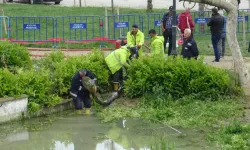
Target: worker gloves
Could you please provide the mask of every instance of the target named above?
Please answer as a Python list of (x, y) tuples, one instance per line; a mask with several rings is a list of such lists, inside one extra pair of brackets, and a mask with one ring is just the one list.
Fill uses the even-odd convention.
[(141, 45), (138, 44), (137, 47), (139, 50), (141, 47)]

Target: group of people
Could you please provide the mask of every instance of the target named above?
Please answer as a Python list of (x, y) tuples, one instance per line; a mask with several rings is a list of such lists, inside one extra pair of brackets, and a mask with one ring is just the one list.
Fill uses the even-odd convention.
[[(127, 33), (127, 39), (120, 42), (120, 47), (109, 54), (105, 59), (105, 61), (113, 77), (113, 90), (112, 97), (116, 98), (120, 89), (122, 88), (124, 79), (126, 78), (126, 70), (129, 66), (133, 59), (137, 59), (143, 55), (142, 47), (144, 43), (144, 33), (140, 31), (137, 24), (132, 25), (132, 30)], [(70, 91), (76, 110), (80, 113), (83, 108), (82, 103), (83, 102), (86, 112), (85, 110), (86, 115), (91, 113), (90, 108), (91, 108), (90, 93), (97, 93), (97, 81), (96, 77), (92, 71), (85, 69), (83, 69), (76, 72), (72, 79)], [(171, 56), (172, 44), (172, 11), (173, 7), (171, 5), (169, 8), (169, 12), (165, 13), (162, 19), (161, 27), (163, 36), (160, 36), (157, 34), (155, 29), (150, 29), (148, 33), (151, 38), (150, 47), (150, 55), (156, 55), (164, 57), (165, 53)], [(183, 58), (190, 59), (192, 58), (197, 59), (199, 52), (197, 45), (193, 37), (194, 25), (191, 14), (189, 9), (187, 9), (179, 15), (176, 19), (178, 24), (178, 27), (183, 34), (182, 54)], [(225, 18), (223, 15), (223, 11), (218, 11), (218, 8), (212, 8), (212, 16), (210, 20), (207, 25), (210, 26), (211, 34), (211, 40), (214, 48), (215, 58), (214, 62), (219, 62), (220, 56), (224, 56), (225, 50)], [(87, 87), (84, 85), (85, 81), (90, 81), (87, 83), (91, 86)], [(167, 41), (169, 44), (168, 50), (166, 53), (166, 47)], [(87, 78), (90, 80), (83, 80)]]

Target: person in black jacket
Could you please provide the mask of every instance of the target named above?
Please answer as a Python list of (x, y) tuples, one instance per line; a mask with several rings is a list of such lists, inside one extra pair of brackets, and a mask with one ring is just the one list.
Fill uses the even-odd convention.
[(197, 59), (197, 58), (199, 54), (199, 53), (196, 42), (195, 41), (192, 36), (191, 37), (192, 31), (188, 28), (184, 30), (184, 42), (182, 46), (182, 50), (181, 54), (183, 55), (183, 58), (191, 59), (192, 58)]
[[(168, 51), (168, 55), (170, 55), (172, 50), (172, 23), (173, 17), (172, 19), (173, 11), (173, 6), (170, 6), (169, 8), (169, 12), (164, 13), (164, 14), (161, 21), (161, 26), (162, 32), (164, 39), (164, 51), (166, 54), (166, 45), (168, 41), (169, 44)], [(178, 25), (178, 15), (176, 15), (176, 22)]]
[(85, 77), (88, 77), (93, 80), (93, 81), (96, 86), (97, 81), (96, 76), (89, 70), (84, 69), (77, 71), (74, 75), (72, 79), (70, 91), (70, 95), (72, 96), (74, 105), (75, 105), (75, 109), (78, 110), (77, 113), (81, 113), (82, 108), (83, 110), (82, 101), (84, 105), (84, 106), (86, 110), (86, 114), (89, 114), (90, 112), (91, 104), (90, 95), (90, 91), (84, 87), (82, 83), (82, 79)]
[(219, 16), (218, 10), (217, 8), (213, 8), (212, 11), (212, 18), (211, 16), (210, 20), (207, 25), (210, 26), (211, 36), (212, 43), (214, 51), (215, 56), (215, 60), (212, 62), (219, 62), (220, 60), (220, 55), (218, 47), (219, 40), (221, 39), (223, 29), (224, 25), (224, 19), (220, 14)]

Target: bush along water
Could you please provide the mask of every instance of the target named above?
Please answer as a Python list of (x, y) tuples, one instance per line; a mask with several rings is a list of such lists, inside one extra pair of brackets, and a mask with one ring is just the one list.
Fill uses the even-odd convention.
[[(23, 94), (27, 94), (29, 97), (29, 103), (30, 111), (34, 111), (45, 106), (52, 106), (60, 102), (63, 98), (67, 98), (69, 95), (68, 89), (69, 91), (72, 76), (80, 69), (84, 68), (89, 69), (94, 72), (98, 79), (98, 84), (106, 89), (110, 82), (109, 81), (111, 75), (105, 63), (104, 57), (104, 53), (99, 50), (94, 50), (85, 56), (78, 56), (65, 59), (64, 54), (59, 50), (50, 53), (44, 58), (34, 61), (32, 68), (32, 63), (28, 55), (27, 49), (19, 45), (6, 42), (0, 43), (1, 57), (3, 54), (7, 61), (2, 61), (0, 72), (0, 80), (1, 84), (0, 97), (11, 96), (17, 96)], [(173, 101), (188, 97), (192, 97), (192, 99), (205, 100), (212, 100), (214, 101), (220, 99), (220, 96), (231, 96), (240, 94), (240, 89), (231, 84), (231, 79), (228, 72), (203, 64), (203, 60), (196, 61), (194, 60), (184, 60), (180, 57), (164, 59), (160, 57), (151, 57), (147, 56), (133, 61), (128, 69), (128, 79), (125, 83), (125, 95), (129, 97), (143, 97), (143, 108), (154, 106), (150, 103), (158, 104), (162, 106), (168, 106), (168, 101)], [(9, 53), (8, 53), (3, 49), (9, 49)], [(16, 55), (17, 59), (11, 59)], [(166, 113), (162, 112), (160, 116), (162, 116)], [(12, 53), (12, 56), (5, 55)]]
[(150, 94), (150, 95), (154, 94), (158, 96), (167, 97), (170, 95), (173, 99), (177, 99), (181, 98), (185, 96), (192, 96), (196, 98), (196, 99), (205, 100), (205, 99), (216, 100), (221, 96), (230, 96), (240, 94), (240, 89), (231, 84), (231, 79), (229, 73), (223, 69), (215, 68), (211, 66), (203, 64), (203, 59), (197, 60), (199, 61), (183, 59), (179, 57), (175, 58), (171, 58), (166, 59), (159, 57), (144, 57), (144, 58), (136, 60), (132, 63), (128, 70), (128, 79), (125, 83), (125, 90), (127, 95), (131, 97), (138, 97)]
[(28, 68), (31, 67), (32, 63), (30, 58), (29, 55), (28, 49), (20, 45), (15, 43), (11, 43), (6, 41), (1, 41), (0, 44), (0, 57), (1, 55), (0, 62), (0, 68), (5, 67), (5, 68), (22, 67)]
[[(11, 66), (11, 70), (9, 67), (5, 68), (4, 64), (0, 70), (0, 80), (1, 84), (0, 89), (0, 97), (16, 97), (26, 93), (29, 97), (29, 111), (33, 112), (43, 107), (47, 107), (52, 106), (59, 103), (63, 98), (67, 98), (69, 96), (68, 91), (70, 87), (71, 81), (72, 76), (79, 70), (83, 68), (89, 69), (93, 71), (96, 75), (98, 79), (100, 85), (108, 85), (109, 72), (105, 64), (103, 52), (98, 50), (94, 50), (86, 56), (81, 56), (64, 59), (64, 54), (60, 51), (56, 51), (52, 52), (45, 57), (39, 60), (34, 61), (33, 66), (28, 67), (30, 63), (30, 59), (24, 59), (27, 57), (22, 57), (23, 62), (20, 61), (19, 65), (12, 65), (15, 63), (7, 63)], [(24, 50), (19, 53), (26, 53), (22, 55), (29, 54), (26, 48), (20, 46)], [(13, 47), (18, 46), (12, 49), (19, 49), (19, 46), (14, 44)]]

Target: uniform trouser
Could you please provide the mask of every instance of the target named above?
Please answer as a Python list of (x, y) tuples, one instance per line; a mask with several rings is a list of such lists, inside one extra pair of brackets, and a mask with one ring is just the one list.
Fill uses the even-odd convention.
[(73, 102), (76, 110), (80, 110), (83, 109), (83, 105), (84, 103), (84, 107), (87, 108), (91, 108), (91, 104), (90, 95), (89, 91), (85, 90), (83, 91), (79, 91), (79, 94), (78, 92), (76, 99), (74, 96), (73, 98)]
[(123, 80), (123, 70), (121, 67), (121, 69), (114, 73), (113, 76), (113, 82), (115, 83), (119, 82), (117, 83), (121, 83)]
[(166, 45), (168, 41), (169, 44), (168, 51), (168, 55), (170, 55), (172, 50), (172, 29), (166, 29), (164, 33), (163, 31), (164, 43), (164, 50), (166, 53)]
[(220, 53), (220, 56), (224, 57), (225, 51), (225, 45), (226, 37), (222, 37), (219, 42), (218, 45)]
[(221, 39), (221, 34), (212, 34), (211, 38), (213, 46), (215, 57), (215, 61), (219, 61), (220, 59), (220, 55), (219, 48), (218, 44), (220, 39)]

